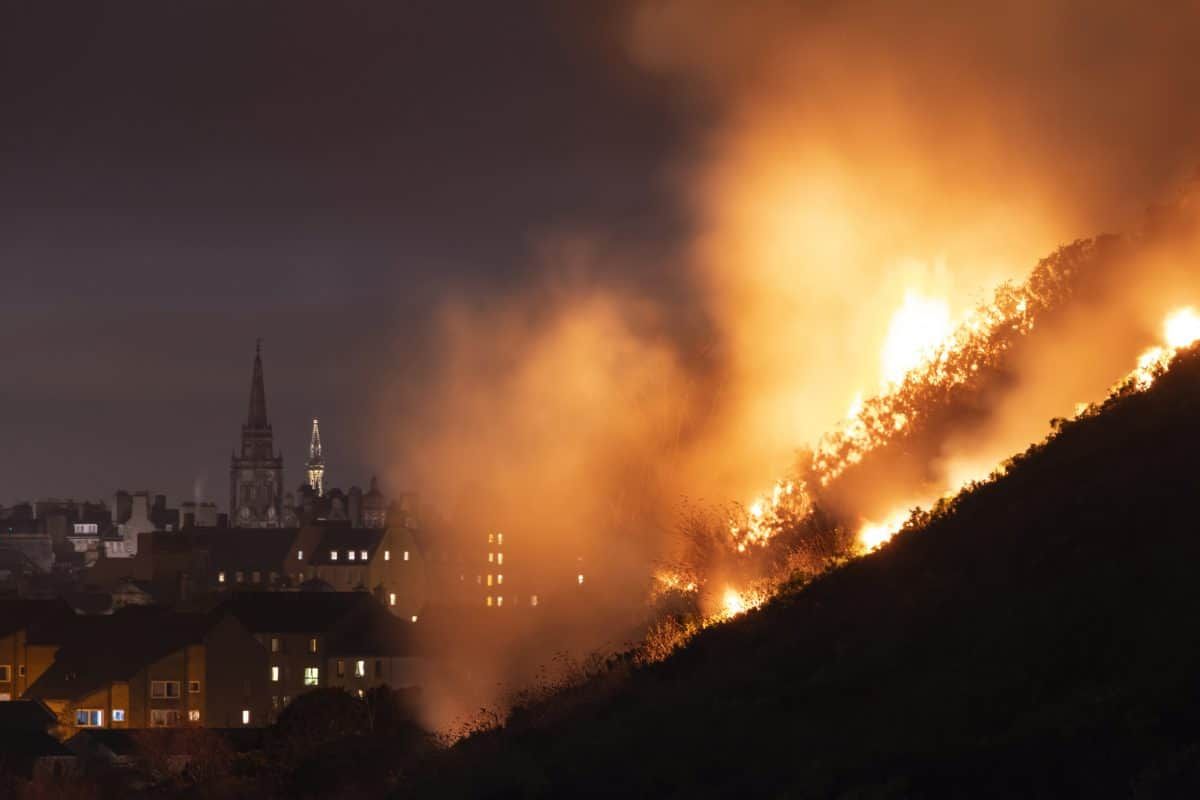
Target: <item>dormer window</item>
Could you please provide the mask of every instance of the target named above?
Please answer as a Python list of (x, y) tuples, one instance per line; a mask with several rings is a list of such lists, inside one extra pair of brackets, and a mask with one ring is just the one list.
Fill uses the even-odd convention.
[(364, 561), (368, 560), (368, 555), (367, 551), (361, 551), (360, 554), (360, 560)]
[(297, 560), (303, 560), (304, 557), (303, 550), (298, 550), (297, 553)]
[(330, 560), (335, 561), (339, 560), (338, 559), (338, 551), (334, 550), (333, 550), (331, 551), (330, 552)]
[(353, 561), (355, 560), (356, 555), (355, 551), (352, 550), (348, 552), (348, 560)]

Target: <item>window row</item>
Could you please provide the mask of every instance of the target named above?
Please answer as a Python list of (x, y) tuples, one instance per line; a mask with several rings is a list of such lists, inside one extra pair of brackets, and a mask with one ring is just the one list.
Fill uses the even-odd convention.
[[(159, 699), (170, 699), (180, 697), (181, 689), (181, 682), (168, 680), (153, 680), (151, 683), (151, 697)], [(200, 693), (201, 689), (200, 681), (188, 681), (188, 690), (189, 694), (195, 694)]]

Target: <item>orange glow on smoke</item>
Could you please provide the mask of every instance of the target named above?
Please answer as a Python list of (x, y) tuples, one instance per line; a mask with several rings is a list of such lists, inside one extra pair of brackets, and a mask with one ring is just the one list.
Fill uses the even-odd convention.
[(883, 378), (887, 384), (901, 383), (908, 372), (932, 358), (939, 347), (952, 331), (949, 306), (944, 300), (928, 298), (912, 290), (907, 290), (902, 306), (892, 316), (882, 354), (882, 364)]
[(880, 522), (869, 522), (863, 525), (859, 532), (858, 537), (860, 543), (865, 550), (872, 551), (889, 541), (903, 526), (907, 520), (910, 512), (906, 510), (899, 510), (890, 514), (887, 518)]
[(740, 591), (728, 586), (722, 596), (722, 602), (720, 618), (725, 619), (730, 619), (762, 605), (767, 598), (765, 593), (757, 591)]

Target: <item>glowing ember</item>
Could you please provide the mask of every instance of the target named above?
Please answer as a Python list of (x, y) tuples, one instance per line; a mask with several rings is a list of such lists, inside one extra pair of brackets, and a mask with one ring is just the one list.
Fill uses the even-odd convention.
[(727, 587), (722, 597), (722, 607), (720, 616), (725, 619), (733, 618), (759, 606), (766, 600), (766, 595), (760, 592), (750, 591), (739, 592), (731, 587)]
[(895, 313), (891, 321), (882, 354), (883, 377), (888, 384), (899, 384), (912, 369), (934, 358), (939, 347), (952, 331), (949, 308), (945, 301), (927, 298), (910, 289), (906, 294), (903, 305)]
[(1164, 339), (1168, 347), (1176, 349), (1187, 347), (1200, 340), (1200, 315), (1193, 307), (1186, 307), (1173, 312), (1166, 317), (1164, 324)]
[(676, 591), (688, 593), (693, 593), (698, 590), (698, 586), (695, 580), (690, 580), (677, 572), (661, 570), (655, 573), (656, 588), (659, 593), (670, 591)]
[(744, 519), (731, 520), (730, 531), (739, 553), (744, 553), (752, 546), (764, 546), (774, 534), (782, 518), (805, 512), (807, 508), (807, 500), (803, 485), (789, 481), (776, 483), (770, 494), (754, 499), (745, 509)]
[(1136, 367), (1126, 380), (1132, 380), (1135, 390), (1146, 391), (1168, 367), (1179, 350), (1200, 341), (1200, 315), (1191, 307), (1179, 309), (1168, 314), (1164, 321), (1163, 333), (1165, 346), (1153, 346), (1139, 356)]
[(876, 549), (891, 539), (903, 526), (909, 517), (910, 511), (902, 510), (891, 513), (884, 521), (875, 523), (869, 522), (863, 525), (858, 534), (859, 541), (866, 550), (871, 551)]

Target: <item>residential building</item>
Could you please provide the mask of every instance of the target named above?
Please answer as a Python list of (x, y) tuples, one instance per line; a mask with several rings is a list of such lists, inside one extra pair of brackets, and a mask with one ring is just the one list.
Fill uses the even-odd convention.
[(261, 726), (268, 722), (267, 652), (233, 615), (227, 613), (189, 614), (151, 607), (128, 607), (109, 616), (90, 617), (70, 631), (43, 673), (29, 686), (25, 696), (45, 702), (67, 730), (90, 728), (133, 728), (178, 726), (188, 724), (210, 727)]
[[(372, 659), (372, 670), (376, 658), (399, 658), (409, 655), (407, 640), (385, 647), (360, 649), (351, 631), (395, 631), (401, 623), (368, 594), (356, 592), (243, 592), (234, 594), (225, 607), (267, 650), (268, 663), (264, 673), (268, 680), (272, 711), (275, 715), (297, 696), (313, 689), (341, 684), (337, 675), (337, 658)], [(405, 664), (389, 664), (388, 669), (398, 678), (405, 676)], [(375, 643), (385, 641), (385, 633), (375, 635)]]

